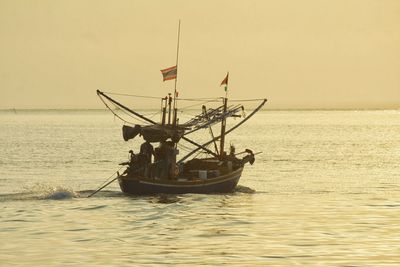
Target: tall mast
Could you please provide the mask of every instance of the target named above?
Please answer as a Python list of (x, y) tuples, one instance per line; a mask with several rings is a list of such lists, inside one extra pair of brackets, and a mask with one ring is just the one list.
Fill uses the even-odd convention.
[[(226, 121), (226, 117), (224, 117), (221, 122), (221, 126), (220, 143), (220, 152), (219, 154), (222, 158), (224, 155), (224, 147), (225, 137)], [(223, 97), (224, 105), (223, 110), (223, 114), (225, 114), (227, 110), (227, 97), (225, 97), (224, 99)]]
[(177, 91), (176, 91), (178, 75), (178, 68), (179, 50), (180, 32), (180, 21), (179, 19), (178, 30), (178, 38), (177, 45), (176, 62), (176, 66), (177, 72), (175, 80), (174, 93), (173, 99), (174, 101), (173, 105), (174, 109), (173, 125), (176, 125), (177, 123)]
[[(225, 134), (226, 126), (226, 117), (224, 116), (221, 122), (221, 126), (220, 143), (220, 157), (223, 157), (225, 152), (224, 151)], [(223, 98), (223, 113), (224, 115), (227, 111), (227, 103), (228, 99), (227, 96), (228, 86), (229, 76), (229, 72), (227, 72), (227, 74), (226, 78), (222, 81), (221, 85), (224, 84), (225, 84), (225, 98)]]

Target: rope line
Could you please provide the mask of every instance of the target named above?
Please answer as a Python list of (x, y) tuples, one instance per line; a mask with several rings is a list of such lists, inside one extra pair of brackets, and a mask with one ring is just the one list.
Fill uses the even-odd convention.
[(229, 102), (249, 102), (258, 101), (262, 101), (266, 99), (264, 98), (260, 98), (256, 99), (229, 99)]
[[(114, 106), (118, 108), (118, 110), (122, 112), (129, 117), (131, 117), (131, 118), (140, 122), (144, 124), (148, 124), (149, 123), (143, 120), (138, 118), (127, 111), (118, 107), (113, 103)], [(128, 122), (125, 120), (122, 121), (132, 124), (135, 124), (131, 122)], [(116, 117), (120, 118), (122, 117), (118, 116)], [(117, 113), (112, 112), (115, 114)]]
[[(157, 99), (159, 100), (165, 98), (163, 97), (149, 96), (141, 95), (129, 94), (121, 93), (107, 92), (103, 92), (112, 95), (116, 95), (133, 97), (144, 98), (153, 99)], [(180, 101), (203, 101), (212, 102), (221, 101), (222, 98), (223, 100), (223, 97), (217, 97), (215, 98), (179, 98)], [(241, 102), (260, 101), (265, 99), (263, 98), (257, 98), (255, 99), (229, 99), (230, 102), (234, 101), (235, 102)]]
[(202, 105), (203, 105), (210, 102), (216, 102), (212, 100), (207, 100), (209, 101), (206, 101), (199, 103), (194, 104), (179, 108), (181, 109), (179, 110), (184, 110), (195, 106)]
[(119, 173), (119, 171), (125, 166), (121, 166), (121, 167), (108, 178), (107, 178), (105, 182), (103, 182), (101, 186), (97, 187), (99, 188), (97, 189), (92, 193), (87, 196), (87, 198), (89, 198), (100, 191), (105, 187), (109, 185), (112, 182), (118, 178), (118, 176), (114, 178), (110, 181), (109, 181), (114, 175)]
[[(128, 124), (134, 124), (134, 123), (123, 118), (119, 115), (107, 104), (103, 98), (99, 95), (99, 97), (105, 106), (118, 118), (122, 121)], [(144, 124), (148, 124), (149, 123), (145, 121), (138, 118), (134, 116), (128, 112), (126, 110), (122, 109), (115, 104), (113, 103), (111, 103), (117, 110), (122, 112), (126, 115), (132, 118), (133, 119), (138, 121)], [(153, 116), (155, 116), (154, 114)]]
[[(124, 119), (117, 114), (111, 109), (100, 95), (99, 96), (99, 97), (103, 103), (114, 115), (115, 116), (120, 119), (120, 120), (125, 122), (126, 123), (132, 124), (130, 123), (132, 122), (129, 122)], [(115, 107), (115, 104), (114, 105)]]
[(105, 184), (117, 173), (125, 166), (121, 166), (120, 168), (109, 177), (97, 188), (99, 188), (103, 186)]
[[(129, 94), (121, 93), (107, 92), (103, 92), (110, 95), (116, 95), (133, 97), (144, 98), (153, 99), (157, 99), (159, 100), (165, 98), (163, 97), (149, 96), (141, 95)], [(219, 101), (223, 98), (222, 97), (218, 97), (216, 98), (177, 98), (181, 101), (205, 101), (203, 100), (212, 101)]]
[(179, 98), (179, 100), (184, 101), (202, 101), (217, 102), (221, 101), (222, 97), (217, 97), (219, 98)]
[(106, 93), (110, 95), (114, 95), (127, 96), (133, 97), (144, 98), (153, 99), (157, 99), (159, 100), (163, 98), (161, 97), (149, 96), (137, 95), (129, 94), (119, 93), (107, 92), (103, 92)]

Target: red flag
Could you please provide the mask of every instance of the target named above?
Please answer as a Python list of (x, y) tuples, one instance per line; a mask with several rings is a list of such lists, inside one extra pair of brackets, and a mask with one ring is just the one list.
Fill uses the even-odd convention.
[(220, 86), (224, 85), (222, 84), (228, 85), (228, 83), (229, 71), (226, 76), (221, 83)]
[(174, 79), (176, 79), (177, 75), (177, 66), (175, 66), (165, 69), (161, 70), (161, 72), (163, 76), (163, 81)]

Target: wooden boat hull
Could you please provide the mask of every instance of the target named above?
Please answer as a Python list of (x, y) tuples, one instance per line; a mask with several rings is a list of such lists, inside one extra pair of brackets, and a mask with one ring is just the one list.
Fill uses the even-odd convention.
[(237, 185), (242, 174), (243, 168), (240, 168), (232, 172), (218, 177), (206, 179), (198, 179), (189, 181), (173, 180), (165, 180), (151, 179), (135, 176), (124, 176), (122, 175), (118, 177), (119, 184), (122, 192), (135, 195), (152, 194), (162, 193), (171, 194), (200, 193), (198, 194), (219, 193), (225, 193), (232, 192)]

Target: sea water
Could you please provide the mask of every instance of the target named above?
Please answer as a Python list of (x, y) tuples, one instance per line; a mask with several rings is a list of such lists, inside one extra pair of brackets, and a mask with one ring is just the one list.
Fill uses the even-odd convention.
[[(227, 145), (234, 144), (238, 152), (248, 148), (263, 153), (256, 156), (256, 164), (246, 166), (236, 192), (228, 194), (128, 196), (121, 193), (116, 182), (90, 198), (86, 197), (105, 182), (109, 181), (120, 167), (118, 164), (127, 160), (129, 149), (137, 151), (141, 142), (140, 138), (124, 142), (121, 133), (121, 122), (105, 111), (17, 111), (0, 111), (0, 266), (166, 266), (218, 265), (235, 266), (400, 266), (400, 110), (356, 111), (262, 111), (227, 137)], [(210, 137), (209, 130), (202, 130), (192, 138), (205, 142)], [(183, 156), (189, 146), (181, 148), (179, 156)]]

